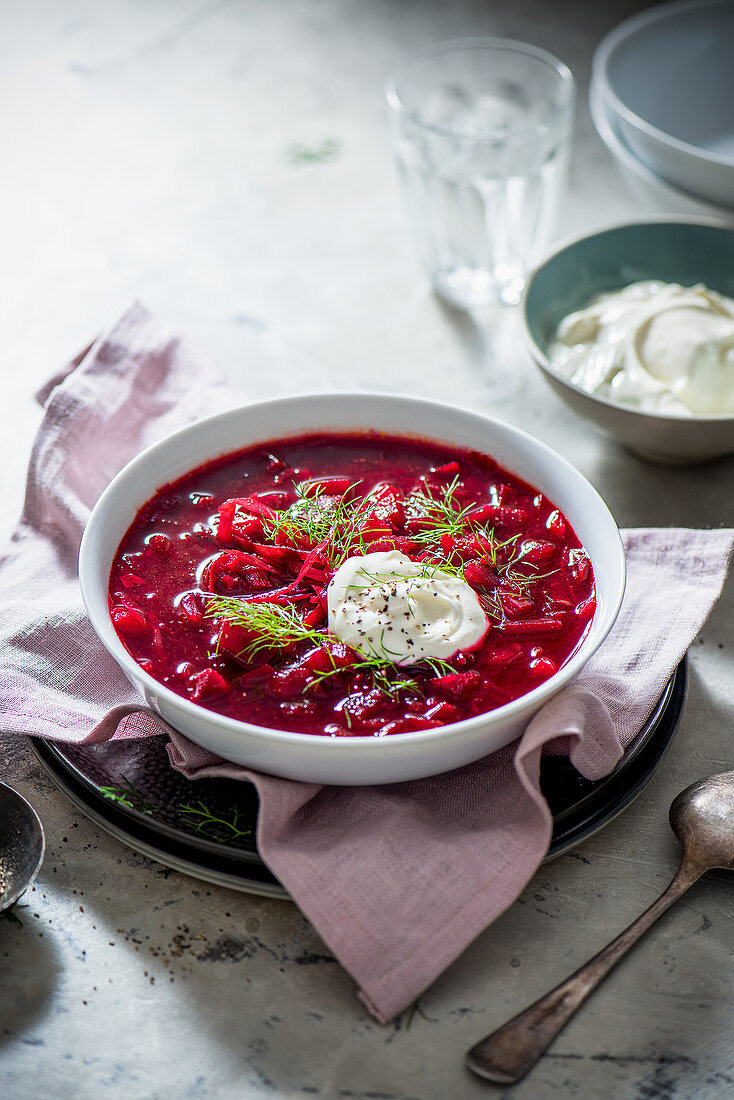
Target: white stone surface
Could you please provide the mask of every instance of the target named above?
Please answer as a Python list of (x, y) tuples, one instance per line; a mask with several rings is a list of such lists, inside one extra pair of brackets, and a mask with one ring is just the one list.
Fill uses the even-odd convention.
[[(602, 34), (637, 5), (531, 0), (508, 3), (364, 0), (66, 0), (0, 4), (0, 308), (4, 357), (0, 442), (0, 535), (9, 535), (21, 504), (25, 469), (39, 415), (32, 398), (35, 387), (134, 297), (166, 316), (215, 354), (248, 396), (370, 385), (444, 398), (498, 413), (566, 453), (602, 492), (621, 525), (732, 525), (732, 460), (683, 472), (647, 467), (575, 419), (546, 387), (519, 346), (514, 313), (472, 319), (444, 307), (430, 295), (417, 268), (394, 175), (382, 94), (383, 77), (404, 55), (449, 36), (496, 34), (529, 40), (562, 56), (581, 84), (572, 173), (559, 234), (635, 214), (587, 117), (585, 98), (591, 53)], [(678, 853), (666, 822), (668, 801), (687, 782), (733, 765), (734, 587), (732, 582), (691, 654), (689, 703), (677, 740), (651, 784), (627, 812), (572, 854), (542, 868), (518, 902), (420, 999), (420, 1012), (382, 1028), (363, 1011), (353, 986), (293, 905), (241, 895), (163, 871), (90, 825), (45, 778), (24, 746), (0, 741), (0, 771), (36, 804), (47, 829), (49, 850), (37, 884), (17, 910), (23, 925), (0, 920), (0, 1095), (6, 1100), (316, 1097), (361, 1100), (432, 1100), (500, 1094), (462, 1069), (463, 1050), (585, 960), (653, 899), (671, 876)], [(660, 923), (587, 1005), (528, 1079), (509, 1093), (520, 1098), (720, 1098), (734, 1093), (731, 877), (714, 873)], [(292, 145), (338, 141), (338, 154), (321, 164), (290, 164)]]

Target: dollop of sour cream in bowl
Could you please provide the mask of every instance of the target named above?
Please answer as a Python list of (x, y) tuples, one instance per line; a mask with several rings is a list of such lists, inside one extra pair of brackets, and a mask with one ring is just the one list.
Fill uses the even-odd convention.
[(447, 660), (459, 651), (475, 647), (486, 635), (489, 624), (475, 591), (462, 579), (436, 567), (429, 568), (398, 551), (382, 551), (348, 558), (338, 569), (328, 587), (327, 594), (329, 632), (352, 649), (368, 657), (379, 655), (398, 665), (410, 665), (426, 659)]
[(715, 414), (734, 415), (734, 301), (700, 284), (688, 287), (673, 283), (648, 280), (632, 283), (623, 289), (598, 295), (586, 307), (568, 315), (559, 324), (547, 354), (553, 367), (579, 389), (643, 410), (689, 416)]

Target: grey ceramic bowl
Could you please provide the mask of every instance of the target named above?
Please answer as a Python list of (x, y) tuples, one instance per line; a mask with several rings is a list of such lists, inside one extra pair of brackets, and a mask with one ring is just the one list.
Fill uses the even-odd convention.
[(597, 132), (610, 154), (640, 217), (656, 218), (672, 215), (690, 218), (705, 218), (734, 223), (734, 209), (714, 204), (675, 186), (657, 174), (635, 155), (622, 135), (619, 124), (611, 109), (603, 100), (596, 82), (592, 80), (588, 98), (590, 113)]
[(565, 316), (585, 306), (597, 293), (618, 289), (638, 280), (653, 279), (689, 285), (700, 282), (727, 296), (734, 297), (734, 229), (711, 221), (673, 218), (651, 222), (633, 222), (602, 229), (565, 243), (536, 269), (528, 282), (522, 304), (524, 331), (529, 350), (552, 388), (575, 412), (647, 460), (667, 465), (686, 465), (734, 453), (734, 415), (681, 416), (643, 411), (585, 392), (570, 383), (551, 366), (546, 352), (558, 325)]
[(734, 62), (731, 55), (734, 42), (734, 4), (729, 0), (685, 0), (677, 3), (658, 5), (622, 22), (603, 38), (593, 55), (593, 79), (616, 128), (634, 154), (653, 171), (676, 186), (712, 202), (734, 207)]

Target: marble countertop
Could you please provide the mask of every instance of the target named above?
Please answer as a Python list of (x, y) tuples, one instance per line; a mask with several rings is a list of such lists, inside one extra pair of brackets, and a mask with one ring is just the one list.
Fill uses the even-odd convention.
[[(607, 29), (639, 5), (530, 0), (508, 3), (360, 0), (114, 0), (32, 0), (0, 12), (0, 137), (3, 147), (0, 288), (4, 360), (0, 440), (2, 537), (9, 536), (22, 502), (25, 467), (40, 415), (32, 394), (45, 378), (136, 297), (198, 340), (252, 399), (296, 391), (371, 387), (457, 400), (519, 424), (568, 456), (605, 497), (620, 525), (733, 525), (732, 460), (682, 471), (647, 466), (573, 417), (539, 378), (518, 340), (516, 313), (475, 319), (443, 307), (429, 292), (416, 264), (394, 172), (382, 94), (384, 77), (403, 56), (440, 39), (482, 34), (528, 39), (564, 58), (578, 77), (580, 96), (571, 175), (558, 235), (637, 214), (590, 122), (585, 100), (592, 48)], [(164, 868), (124, 846), (82, 817), (41, 771), (24, 742), (0, 738), (0, 773), (32, 801), (45, 823), (49, 850), (35, 886), (0, 926), (0, 1094), (5, 1100), (314, 1097), (356, 1100), (435, 1100), (509, 1093), (520, 1098), (720, 1098), (734, 1092), (732, 922), (734, 891), (725, 873), (710, 875), (656, 927), (600, 989), (531, 1075), (513, 1090), (487, 1087), (463, 1070), (463, 1051), (584, 961), (658, 896), (677, 864), (677, 846), (667, 826), (668, 802), (688, 782), (734, 763), (734, 583), (730, 583), (690, 654), (690, 696), (677, 738), (651, 783), (627, 811), (575, 851), (542, 867), (518, 901), (421, 997), (417, 1010), (383, 1028), (360, 1006), (354, 986), (293, 904), (214, 887)], [(303, 163), (293, 150), (328, 142), (334, 154), (318, 163)]]

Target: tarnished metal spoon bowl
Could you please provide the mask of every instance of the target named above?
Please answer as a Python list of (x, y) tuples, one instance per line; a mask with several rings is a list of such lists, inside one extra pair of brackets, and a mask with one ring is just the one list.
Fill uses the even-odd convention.
[(709, 777), (691, 785), (676, 796), (669, 809), (670, 825), (684, 849), (678, 872), (663, 894), (632, 924), (605, 948), (558, 986), (472, 1048), (466, 1055), (467, 1066), (481, 1077), (497, 1083), (510, 1084), (520, 1080), (532, 1067), (589, 995), (650, 926), (706, 872), (715, 869), (734, 869), (734, 772), (726, 772)]
[(42, 863), (45, 847), (44, 832), (38, 815), (23, 797), (4, 783), (0, 783), (0, 912), (14, 903), (34, 880)]

